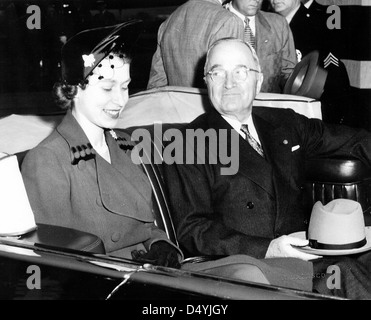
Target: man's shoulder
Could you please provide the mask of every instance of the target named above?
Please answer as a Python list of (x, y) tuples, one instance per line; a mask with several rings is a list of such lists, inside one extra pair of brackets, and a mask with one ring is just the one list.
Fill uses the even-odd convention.
[(205, 8), (211, 10), (217, 10), (224, 9), (221, 4), (220, 4), (215, 0), (189, 0), (177, 8), (174, 12), (174, 14), (185, 11), (193, 10), (197, 10), (201, 8)]
[(268, 107), (260, 106), (258, 107), (253, 107), (253, 114), (254, 114), (258, 116), (271, 123), (292, 123), (292, 120), (299, 115), (299, 114), (294, 111), (288, 107), (286, 108), (280, 108)]
[(183, 127), (183, 129), (204, 129), (204, 130), (208, 129), (208, 125), (209, 121), (208, 120), (210, 116), (210, 114), (209, 112), (205, 112)]
[(287, 24), (287, 22), (285, 18), (279, 14), (277, 13), (272, 12), (268, 12), (260, 10), (258, 13), (258, 15), (259, 15), (265, 19), (268, 23), (273, 24)]
[(235, 15), (228, 10), (223, 7), (217, 0), (190, 0), (180, 6), (168, 17), (174, 19), (175, 17), (180, 18), (184, 17), (186, 15), (191, 15), (189, 16), (195, 15), (199, 16), (200, 15), (204, 16), (206, 20), (212, 15), (216, 16), (220, 18), (221, 16), (226, 17), (235, 17)]

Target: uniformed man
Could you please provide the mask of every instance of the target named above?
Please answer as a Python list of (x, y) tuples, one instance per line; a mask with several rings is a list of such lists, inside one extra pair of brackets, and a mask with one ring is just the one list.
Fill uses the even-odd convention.
[(349, 78), (345, 66), (338, 56), (337, 41), (336, 31), (328, 29), (327, 25), (327, 21), (330, 16), (326, 12), (326, 6), (320, 5), (314, 1), (308, 1), (305, 5), (299, 0), (270, 0), (272, 6), (274, 11), (285, 17), (289, 24), (293, 34), (297, 55), (299, 60), (312, 51), (318, 50), (320, 54), (320, 66), (328, 71), (327, 79), (325, 85), (323, 94), (321, 98), (322, 106), (323, 119), (328, 122), (339, 123), (346, 123), (350, 121), (349, 116), (349, 110), (351, 110), (351, 98)]

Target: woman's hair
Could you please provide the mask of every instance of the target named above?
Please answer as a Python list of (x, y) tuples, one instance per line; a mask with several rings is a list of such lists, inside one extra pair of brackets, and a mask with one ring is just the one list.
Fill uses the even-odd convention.
[[(55, 83), (53, 89), (53, 93), (56, 104), (63, 110), (71, 109), (74, 105), (74, 99), (77, 93), (79, 87), (84, 90), (89, 82), (89, 75), (85, 80), (81, 81), (81, 83), (77, 85), (72, 85), (63, 80)], [(131, 63), (131, 57), (127, 54), (120, 51), (114, 51), (110, 53), (116, 56), (118, 56), (124, 60), (124, 63), (129, 64)]]

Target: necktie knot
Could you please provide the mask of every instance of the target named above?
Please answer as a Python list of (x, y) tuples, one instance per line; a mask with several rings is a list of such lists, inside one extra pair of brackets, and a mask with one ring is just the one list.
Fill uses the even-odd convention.
[(258, 141), (250, 134), (247, 124), (242, 124), (241, 126), (241, 130), (245, 135), (245, 139), (258, 154), (264, 158), (264, 153), (262, 148)]

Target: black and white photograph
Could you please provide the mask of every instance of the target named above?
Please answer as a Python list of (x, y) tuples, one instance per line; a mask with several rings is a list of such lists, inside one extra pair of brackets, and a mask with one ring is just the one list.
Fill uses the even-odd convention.
[(0, 0), (0, 300), (59, 300), (122, 301), (136, 319), (154, 318), (197, 319), (205, 317), (238, 318), (242, 308), (236, 301), (257, 300), (328, 301), (371, 300), (371, 0)]

